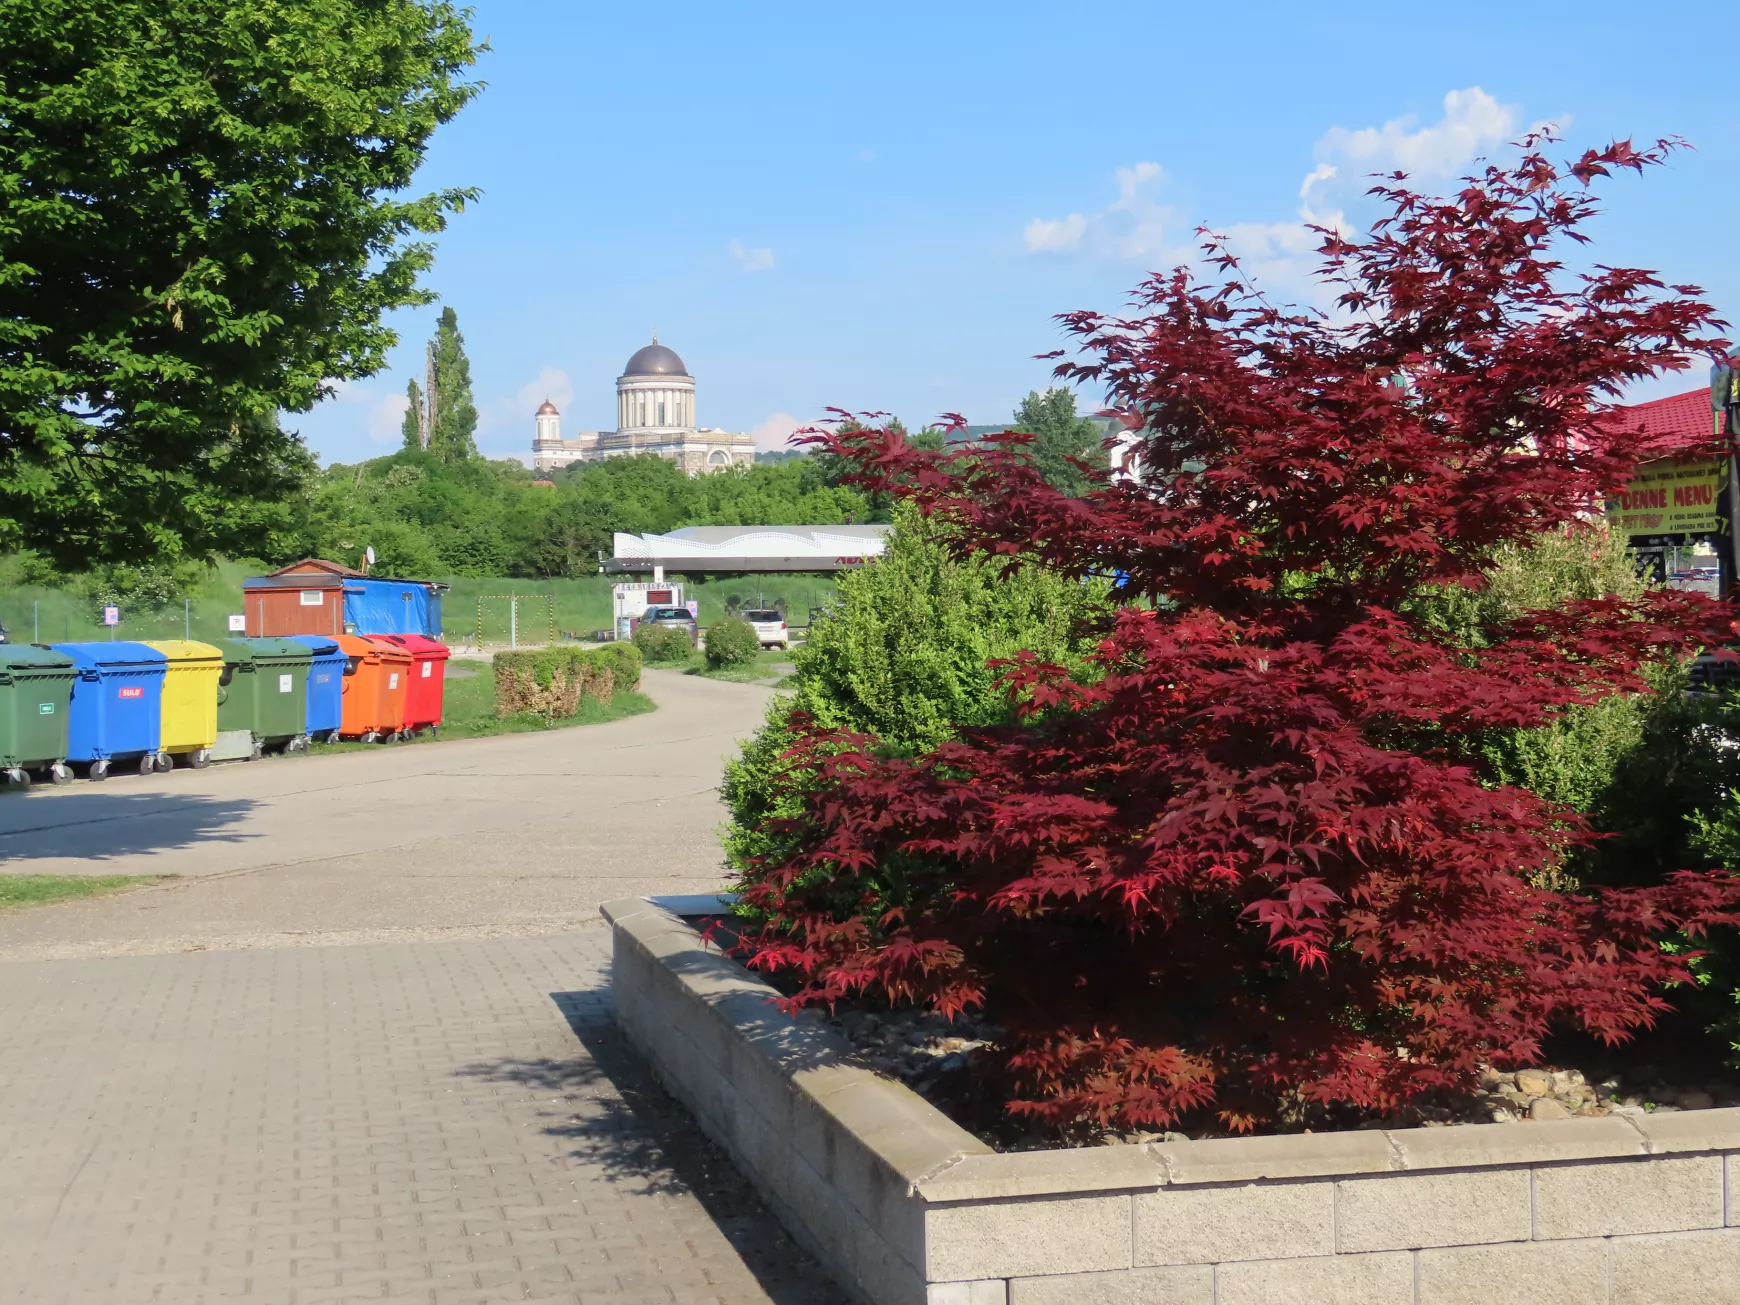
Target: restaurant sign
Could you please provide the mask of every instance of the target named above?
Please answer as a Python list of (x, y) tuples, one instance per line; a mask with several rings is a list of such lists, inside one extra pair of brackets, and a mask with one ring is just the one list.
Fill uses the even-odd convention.
[(1717, 509), (1722, 481), (1721, 460), (1713, 458), (1681, 457), (1657, 460), (1642, 465), (1624, 492), (1606, 501), (1606, 517), (1610, 528), (1624, 535), (1708, 534), (1718, 531)]

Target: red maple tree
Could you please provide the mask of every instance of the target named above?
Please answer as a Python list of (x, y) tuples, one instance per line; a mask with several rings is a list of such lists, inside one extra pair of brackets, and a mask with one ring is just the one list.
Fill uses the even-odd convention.
[(1483, 784), (1472, 744), (1490, 730), (1544, 725), (1569, 705), (1643, 689), (1639, 665), (1711, 641), (1730, 628), (1722, 604), (1680, 592), (1576, 603), (1486, 632), (1480, 647), (1454, 645), (1421, 618), (1416, 600), (1432, 585), (1482, 585), (1493, 547), (1582, 521), (1646, 459), (1689, 451), (1612, 418), (1623, 386), (1723, 347), (1700, 293), (1627, 268), (1568, 273), (1551, 252), (1594, 213), (1593, 180), (1659, 161), (1671, 146), (1613, 145), (1558, 169), (1530, 138), (1516, 166), (1489, 166), (1447, 199), (1413, 193), (1398, 173), (1373, 189), (1388, 213), (1363, 239), (1323, 230), (1320, 274), (1340, 298), (1337, 315), (1277, 309), (1240, 282), (1238, 265), (1212, 237), (1205, 248), (1223, 283), (1203, 286), (1184, 269), (1146, 282), (1128, 318), (1078, 312), (1063, 319), (1091, 361), (1059, 364), (1059, 375), (1108, 390), (1138, 468), (1072, 500), (1047, 487), (1010, 433), (977, 450), (925, 453), (891, 432), (862, 428), (813, 437), (868, 485), (895, 490), (951, 523), (964, 551), (1074, 574), (1123, 576), (1120, 606), (1085, 684), (1029, 656), (1003, 668), (1020, 723), (972, 731), (920, 758), (887, 758), (869, 738), (805, 729), (792, 756), (806, 799), (788, 857), (749, 868), (738, 887), (764, 922), (744, 940), (751, 964), (795, 975), (799, 1005), (869, 991), (951, 1012), (977, 1007), (1004, 1030), (990, 1071), (1012, 1111), (1059, 1125), (1161, 1126), (1212, 1119), (1231, 1131), (1390, 1111), (1425, 1094), (1469, 1089), (1480, 1063), (1528, 1064), (1560, 1022), (1618, 1042), (1665, 1010), (1662, 986), (1688, 979), (1688, 954), (1663, 951), (1662, 938), (1740, 920), (1740, 880), (1683, 872), (1652, 888), (1564, 893), (1541, 885), (1585, 829), (1573, 814), (1520, 789)]

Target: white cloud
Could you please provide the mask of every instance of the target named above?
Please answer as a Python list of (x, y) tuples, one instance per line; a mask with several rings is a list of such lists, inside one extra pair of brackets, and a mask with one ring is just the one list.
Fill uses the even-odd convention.
[(789, 448), (787, 441), (791, 434), (811, 423), (802, 422), (791, 415), (782, 411), (772, 414), (754, 427), (752, 433), (758, 450), (769, 451), (785, 450)]
[(514, 402), (514, 412), (529, 422), (538, 407), (547, 399), (560, 410), (566, 411), (573, 402), (574, 390), (568, 374), (563, 370), (550, 366), (543, 366), (536, 377), (517, 391)]
[(1024, 243), (1028, 253), (1064, 253), (1079, 250), (1098, 256), (1151, 264), (1176, 262), (1189, 257), (1192, 252), (1176, 208), (1159, 202), (1157, 196), (1167, 177), (1158, 163), (1144, 161), (1115, 171), (1118, 196), (1106, 208), (1090, 214), (1074, 213), (1057, 219), (1035, 218), (1024, 229)]
[(1025, 245), (1029, 252), (1058, 252), (1074, 248), (1079, 244), (1087, 226), (1087, 220), (1082, 214), (1076, 213), (1062, 219), (1033, 219), (1026, 228), (1024, 234)]
[(363, 428), (371, 442), (384, 445), (398, 442), (402, 435), (402, 420), (409, 406), (408, 397), (402, 392), (383, 392), (377, 384), (342, 380), (330, 380), (331, 400), (339, 405), (361, 409)]
[(1331, 128), (1317, 143), (1318, 157), (1342, 157), (1371, 169), (1396, 168), (1417, 176), (1441, 178), (1452, 176), (1484, 152), (1507, 143), (1517, 136), (1520, 117), (1517, 106), (1504, 105), (1478, 86), (1448, 92), (1443, 99), (1444, 118), (1432, 125), (1416, 129), (1413, 115), (1390, 120), (1380, 126), (1351, 130), (1339, 126)]
[(737, 238), (728, 242), (728, 251), (744, 272), (754, 272), (772, 269), (775, 265), (774, 252), (769, 248), (746, 248)]

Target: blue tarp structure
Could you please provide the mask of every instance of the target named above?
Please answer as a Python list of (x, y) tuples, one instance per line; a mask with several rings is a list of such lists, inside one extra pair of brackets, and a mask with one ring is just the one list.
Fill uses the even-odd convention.
[(343, 584), (344, 625), (359, 635), (394, 634), (417, 634), (438, 639), (442, 632), (441, 600), (438, 592), (423, 582), (346, 577)]

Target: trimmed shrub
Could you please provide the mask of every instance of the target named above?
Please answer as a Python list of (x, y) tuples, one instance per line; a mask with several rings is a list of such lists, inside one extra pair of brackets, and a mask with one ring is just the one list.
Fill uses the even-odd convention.
[(629, 690), (638, 684), (639, 653), (628, 648), (632, 661), (613, 648), (597, 650), (558, 646), (553, 648), (495, 653), (494, 662), (498, 719), (529, 712), (550, 721), (568, 718), (578, 711), (582, 695), (590, 695), (602, 702), (609, 702), (618, 688)]
[(637, 628), (633, 636), (633, 644), (641, 653), (647, 665), (671, 665), (688, 661), (694, 650), (690, 636), (683, 630), (658, 625), (644, 624)]
[(643, 657), (640, 649), (631, 643), (615, 641), (591, 653), (612, 668), (615, 688), (620, 691), (634, 691), (639, 689)]
[(760, 642), (752, 625), (738, 618), (726, 618), (708, 628), (705, 652), (706, 663), (710, 668), (719, 669), (752, 663), (760, 650)]

